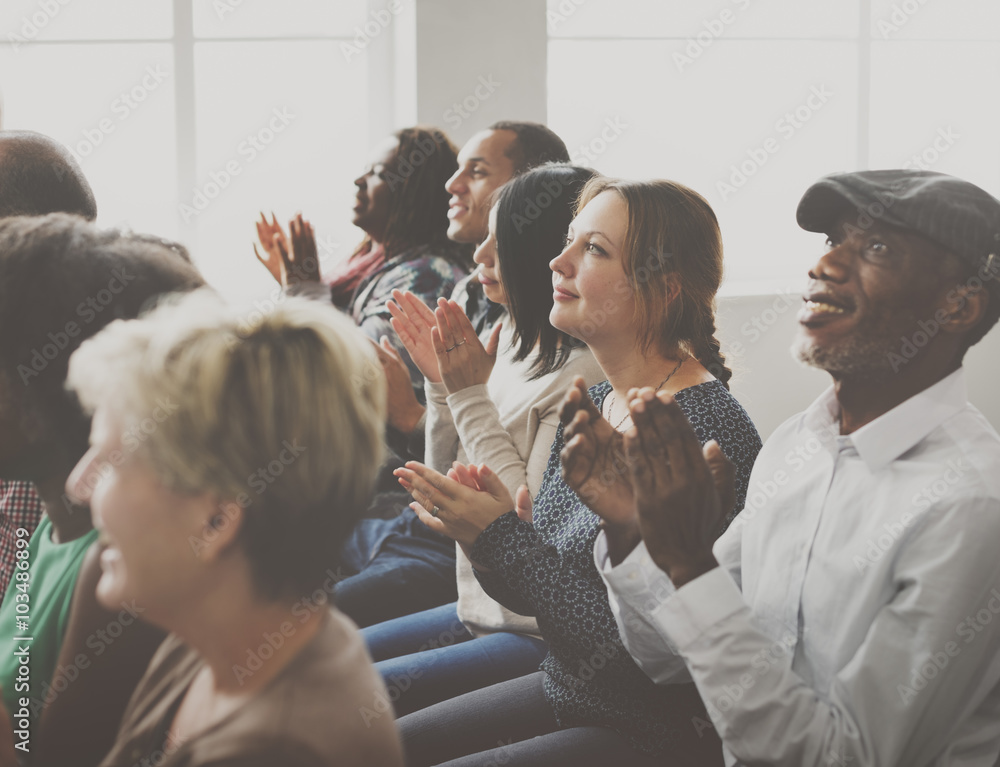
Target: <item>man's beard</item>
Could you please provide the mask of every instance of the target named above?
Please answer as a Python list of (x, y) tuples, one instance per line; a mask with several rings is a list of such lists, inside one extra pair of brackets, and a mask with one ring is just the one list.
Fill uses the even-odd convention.
[(902, 342), (896, 329), (889, 329), (890, 325), (899, 326), (887, 317), (868, 317), (856, 326), (850, 336), (842, 338), (831, 344), (822, 346), (800, 334), (796, 338), (792, 348), (793, 355), (803, 363), (827, 371), (837, 380), (846, 379), (876, 381), (886, 379), (895, 372), (890, 362), (890, 354), (899, 354)]

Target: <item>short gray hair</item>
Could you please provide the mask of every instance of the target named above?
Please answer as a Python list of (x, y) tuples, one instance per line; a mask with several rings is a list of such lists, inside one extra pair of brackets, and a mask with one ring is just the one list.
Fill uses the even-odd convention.
[(140, 320), (117, 321), (80, 347), (70, 360), (68, 383), (88, 411), (106, 407), (128, 434), (165, 486), (176, 492), (213, 492), (225, 500), (236, 500), (245, 511), (240, 533), (259, 593), (270, 598), (307, 594), (322, 582), (345, 537), (368, 505), (382, 456), (387, 386), (375, 351), (354, 324), (333, 307), (299, 298), (287, 298), (269, 312), (240, 313), (210, 291), (202, 290), (180, 297), (172, 297)]

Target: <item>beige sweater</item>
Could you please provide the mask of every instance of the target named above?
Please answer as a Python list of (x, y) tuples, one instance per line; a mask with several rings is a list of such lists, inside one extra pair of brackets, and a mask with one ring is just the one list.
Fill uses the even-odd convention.
[[(562, 369), (533, 381), (528, 380), (532, 359), (514, 363), (509, 318), (501, 333), (498, 358), (487, 384), (469, 387), (449, 396), (443, 384), (426, 383), (427, 407), (425, 460), (428, 466), (445, 474), (455, 460), (465, 463), (488, 464), (514, 496), (519, 485), (526, 484), (533, 498), (538, 493), (558, 426), (559, 407), (574, 377), (583, 375), (588, 387), (606, 378), (587, 348), (575, 349)], [(509, 611), (486, 595), (476, 579), (468, 559), (459, 547), (457, 553), (458, 616), (475, 636), (504, 631), (540, 636), (536, 621)]]

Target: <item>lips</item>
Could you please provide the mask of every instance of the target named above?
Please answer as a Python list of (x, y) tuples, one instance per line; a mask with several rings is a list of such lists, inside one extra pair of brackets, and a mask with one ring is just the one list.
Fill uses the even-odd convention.
[(447, 215), (449, 219), (454, 219), (460, 217), (468, 212), (468, 207), (465, 205), (457, 201), (453, 201), (449, 203), (449, 209)]
[(579, 296), (556, 284), (553, 289), (553, 296), (554, 300), (559, 300), (564, 301), (578, 299)]
[(813, 325), (825, 322), (833, 321), (840, 317), (852, 314), (855, 308), (852, 302), (845, 297), (837, 296), (828, 292), (815, 292), (802, 297), (804, 302), (798, 314), (798, 321), (805, 325)]
[(487, 277), (483, 270), (480, 269), (477, 275), (478, 281), (484, 286), (496, 285), (498, 281), (489, 277)]

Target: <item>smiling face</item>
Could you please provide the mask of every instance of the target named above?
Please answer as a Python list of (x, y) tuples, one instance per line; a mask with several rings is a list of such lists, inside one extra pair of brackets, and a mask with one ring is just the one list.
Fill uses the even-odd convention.
[(511, 130), (487, 130), (476, 134), (463, 146), (458, 156), (458, 169), (447, 182), (445, 188), (450, 194), (447, 235), (452, 241), (466, 243), (479, 243), (487, 236), (490, 195), (514, 176), (514, 163), (506, 154), (518, 136)]
[(933, 318), (938, 309), (947, 308), (944, 297), (953, 285), (943, 286), (940, 266), (943, 255), (939, 247), (920, 236), (879, 221), (864, 231), (857, 228), (856, 215), (845, 214), (833, 226), (827, 242), (828, 250), (809, 272), (810, 280), (798, 317), (799, 329), (793, 350), (800, 360), (829, 372), (835, 377), (879, 378), (891, 373), (889, 354), (900, 354), (902, 340), (911, 336), (920, 328), (919, 322)]
[(625, 274), (623, 264), (628, 215), (626, 204), (616, 192), (606, 190), (590, 200), (570, 224), (565, 249), (549, 264), (553, 272), (554, 304), (550, 314), (550, 322), (556, 328), (584, 341), (591, 346), (604, 343), (632, 345), (635, 341), (635, 299)]
[(474, 254), (474, 262), (480, 265), (477, 274), (477, 279), (483, 286), (484, 293), (489, 300), (499, 304), (507, 305), (507, 298), (501, 281), (496, 244), (496, 226), (497, 206), (493, 206), (490, 212), (488, 220), (489, 224), (487, 237), (477, 248)]
[(144, 617), (152, 620), (191, 605), (190, 595), (203, 589), (204, 584), (198, 577), (199, 566), (195, 542), (205, 535), (205, 520), (212, 516), (214, 506), (207, 495), (181, 495), (166, 489), (141, 455), (122, 447), (122, 427), (105, 408), (98, 408), (93, 419), (90, 449), (79, 462), (67, 480), (66, 490), (71, 497), (89, 503), (95, 525), (105, 546), (101, 556), (102, 575), (97, 587), (97, 598), (109, 610), (134, 599), (149, 612)]
[(353, 182), (357, 188), (352, 223), (362, 229), (377, 242), (381, 242), (385, 236), (389, 218), (392, 191), (385, 174), (395, 168), (399, 145), (398, 139), (390, 136), (375, 147), (370, 156), (370, 163), (362, 174)]

